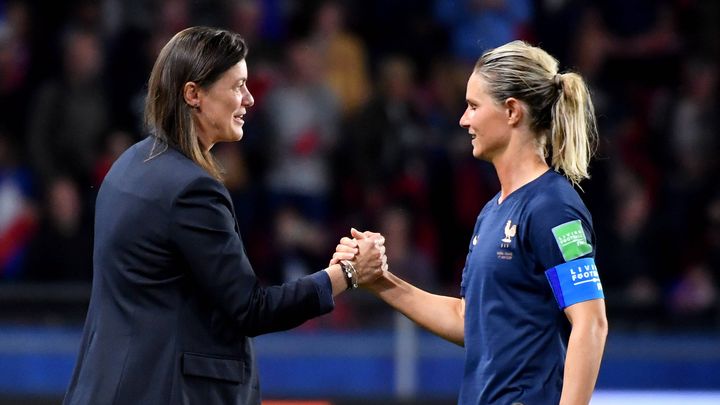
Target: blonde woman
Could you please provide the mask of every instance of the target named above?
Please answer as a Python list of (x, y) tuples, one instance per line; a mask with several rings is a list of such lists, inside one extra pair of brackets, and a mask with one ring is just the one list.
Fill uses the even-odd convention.
[[(467, 107), (459, 124), (469, 132), (473, 156), (493, 163), (502, 189), (481, 211), (471, 237), (461, 285), (460, 298), (435, 295), (418, 289), (389, 272), (369, 286), (379, 297), (423, 327), (448, 340), (466, 348), (465, 370), (459, 400), (459, 404), (504, 405), (588, 404), (597, 378), (607, 333), (607, 324), (603, 293), (594, 259), (595, 245), (591, 216), (573, 186), (588, 177), (588, 164), (593, 152), (596, 138), (595, 116), (587, 88), (582, 78), (574, 73), (558, 73), (558, 62), (544, 51), (518, 40), (488, 51), (480, 57), (467, 83)], [(353, 233), (354, 239), (343, 238), (332, 261), (351, 257), (356, 243), (370, 234)]]

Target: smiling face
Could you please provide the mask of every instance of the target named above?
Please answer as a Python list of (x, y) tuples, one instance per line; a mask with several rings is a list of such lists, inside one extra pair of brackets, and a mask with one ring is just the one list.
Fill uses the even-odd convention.
[(473, 148), (473, 157), (491, 162), (507, 148), (510, 138), (510, 126), (508, 120), (507, 110), (504, 105), (498, 104), (487, 92), (485, 79), (477, 73), (473, 73), (468, 80), (466, 94), (467, 107), (460, 121), (460, 126), (468, 130)]
[(225, 72), (212, 84), (208, 88), (196, 87), (196, 98), (190, 104), (196, 107), (194, 111), (194, 116), (201, 142), (206, 149), (210, 149), (215, 143), (238, 141), (243, 137), (244, 116), (248, 108), (254, 104), (254, 100), (247, 87), (248, 71), (246, 61), (242, 60)]

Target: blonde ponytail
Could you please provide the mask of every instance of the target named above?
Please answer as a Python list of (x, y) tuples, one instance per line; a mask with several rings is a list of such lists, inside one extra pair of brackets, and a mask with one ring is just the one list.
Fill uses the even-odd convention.
[(551, 164), (555, 170), (561, 170), (573, 184), (578, 185), (582, 179), (589, 178), (588, 167), (596, 148), (598, 136), (594, 109), (587, 86), (581, 76), (575, 73), (557, 74), (559, 85), (559, 96), (552, 108), (552, 118), (550, 134), (550, 141), (552, 153)]

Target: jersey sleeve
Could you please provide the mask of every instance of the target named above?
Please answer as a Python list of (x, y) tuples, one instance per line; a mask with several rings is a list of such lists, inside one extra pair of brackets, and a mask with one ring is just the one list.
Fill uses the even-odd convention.
[(529, 233), (531, 245), (536, 258), (544, 270), (560, 310), (577, 303), (604, 297), (598, 271), (594, 259), (596, 247), (591, 218), (584, 205), (565, 202), (556, 202), (548, 201), (538, 207), (530, 223)]

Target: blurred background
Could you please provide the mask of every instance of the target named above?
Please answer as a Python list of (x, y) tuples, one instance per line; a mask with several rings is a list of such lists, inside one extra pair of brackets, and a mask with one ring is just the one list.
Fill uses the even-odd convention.
[[(240, 32), (249, 43), (249, 87), (257, 101), (247, 116), (243, 141), (215, 146), (214, 152), (224, 167), (248, 253), (258, 277), (268, 284), (282, 283), (325, 267), (338, 240), (352, 227), (380, 231), (386, 236), (389, 262), (394, 273), (430, 291), (457, 296), (469, 238), (481, 207), (500, 189), (492, 166), (472, 158), (470, 139), (458, 123), (465, 107), (465, 83), (482, 51), (517, 38), (539, 45), (559, 59), (562, 69), (580, 72), (591, 86), (598, 117), (601, 143), (582, 196), (594, 217), (598, 263), (606, 294), (611, 330), (594, 404), (659, 403), (720, 403), (720, 339), (720, 191), (718, 82), (720, 2), (709, 0), (368, 0), (364, 1), (218, 0), (0, 0), (0, 404), (51, 404), (60, 402), (74, 363), (92, 278), (92, 228), (95, 195), (114, 158), (145, 135), (142, 118), (146, 81), (159, 48), (176, 32), (191, 25), (217, 26)], [(292, 331), (256, 338), (264, 396), (269, 400), (317, 400), (316, 404), (391, 403), (454, 404), (462, 373), (463, 350), (421, 331), (363, 291), (341, 295), (334, 312)]]

